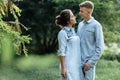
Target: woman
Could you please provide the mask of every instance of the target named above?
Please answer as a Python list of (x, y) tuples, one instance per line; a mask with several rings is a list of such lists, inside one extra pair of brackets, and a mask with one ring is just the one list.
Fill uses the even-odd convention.
[(76, 19), (71, 10), (69, 9), (64, 9), (66, 10), (62, 10), (60, 14), (56, 17), (56, 24), (60, 26), (62, 28), (58, 34), (58, 41), (59, 47), (59, 51), (58, 53), (60, 57), (61, 69), (62, 80), (82, 80), (80, 76), (81, 76), (81, 67), (80, 69), (81, 63), (81, 56), (79, 48), (80, 50), (80, 42), (79, 38), (76, 34), (73, 27), (72, 26), (76, 23)]

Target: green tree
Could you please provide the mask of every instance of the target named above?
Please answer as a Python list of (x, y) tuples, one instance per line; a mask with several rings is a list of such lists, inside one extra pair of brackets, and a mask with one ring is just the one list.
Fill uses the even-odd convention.
[(120, 30), (119, 26), (120, 26), (118, 23), (120, 18), (119, 19), (120, 12), (119, 14), (120, 10), (118, 9), (119, 7), (119, 3), (115, 3), (114, 1), (116, 0), (112, 0), (110, 1), (106, 1), (108, 2), (103, 1), (96, 3), (95, 6), (96, 6), (94, 16), (95, 14), (96, 19), (97, 19), (102, 23), (104, 31), (105, 41), (105, 42), (108, 46), (109, 44), (114, 42), (119, 44), (119, 42), (118, 42), (120, 39)]
[[(31, 38), (29, 36), (21, 35), (20, 25), (22, 25), (19, 21), (17, 16), (21, 16), (20, 15), (21, 10), (10, 0), (0, 0), (0, 60), (2, 64), (6, 65), (10, 65), (12, 58), (13, 60), (14, 53), (19, 54), (23, 53), (21, 52), (25, 53), (26, 56), (27, 54), (27, 50), (25, 46), (25, 43), (30, 43)], [(14, 21), (6, 21), (5, 22), (4, 17), (8, 17), (9, 15), (9, 13), (13, 15)]]
[[(33, 39), (31, 44), (33, 47), (33, 51), (34, 49), (35, 53), (40, 54), (48, 53), (56, 51), (57, 43), (57, 33), (59, 28), (56, 28), (55, 23), (55, 10), (56, 4), (50, 0), (43, 0), (41, 1), (37, 1), (39, 2), (33, 1), (25, 1), (18, 3), (19, 7), (22, 9), (21, 18), (20, 16), (20, 21), (27, 26), (31, 27), (30, 28), (30, 30), (26, 33), (24, 34), (30, 34)], [(29, 14), (30, 13), (32, 14)]]

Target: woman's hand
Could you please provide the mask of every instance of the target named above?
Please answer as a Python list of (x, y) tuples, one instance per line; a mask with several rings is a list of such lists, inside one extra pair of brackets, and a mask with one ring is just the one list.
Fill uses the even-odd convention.
[(63, 78), (66, 78), (67, 77), (67, 73), (66, 69), (62, 69), (61, 74)]

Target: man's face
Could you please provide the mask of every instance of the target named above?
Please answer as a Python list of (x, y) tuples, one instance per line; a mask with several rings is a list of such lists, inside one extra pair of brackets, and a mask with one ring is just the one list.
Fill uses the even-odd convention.
[(89, 17), (89, 10), (88, 9), (84, 7), (80, 7), (80, 9), (79, 13), (82, 18), (85, 19), (88, 17)]

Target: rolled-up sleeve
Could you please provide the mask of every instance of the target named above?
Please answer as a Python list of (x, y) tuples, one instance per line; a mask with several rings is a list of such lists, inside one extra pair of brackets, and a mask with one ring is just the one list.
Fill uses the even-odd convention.
[(66, 49), (67, 43), (67, 39), (66, 35), (64, 31), (60, 31), (58, 35), (58, 45), (59, 45), (58, 49), (59, 47), (58, 52), (58, 56), (65, 56), (66, 54)]
[(101, 25), (97, 25), (96, 27), (95, 34), (95, 42), (96, 40), (95, 45), (95, 50), (93, 54), (95, 54), (90, 58), (92, 59), (88, 60), (88, 63), (92, 66), (94, 66), (97, 62), (101, 56), (104, 50), (104, 39), (103, 35), (102, 26)]

